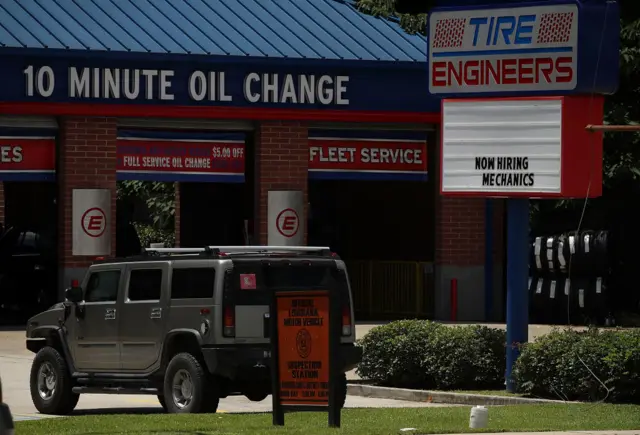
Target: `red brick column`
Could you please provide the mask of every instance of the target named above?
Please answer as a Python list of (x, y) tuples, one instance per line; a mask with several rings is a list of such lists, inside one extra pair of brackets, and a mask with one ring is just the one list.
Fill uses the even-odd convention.
[(493, 310), (491, 318), (486, 320), (496, 322), (502, 322), (506, 321), (503, 315), (506, 302), (506, 289), (504, 285), (504, 276), (506, 264), (505, 239), (505, 215), (506, 199), (494, 199), (493, 234), (493, 256), (494, 266), (493, 305)]
[(115, 118), (93, 117), (68, 117), (61, 119), (61, 135), (57, 175), (59, 182), (59, 233), (60, 291), (69, 285), (71, 279), (81, 279), (87, 269), (94, 257), (72, 256), (72, 190), (80, 188), (111, 189), (111, 211), (112, 255), (115, 255), (116, 241), (116, 155), (117, 127)]
[(257, 243), (262, 244), (267, 244), (267, 221), (268, 191), (273, 190), (300, 190), (304, 192), (305, 207), (304, 214), (305, 244), (307, 239), (308, 191), (308, 162), (309, 158), (308, 137), (308, 130), (306, 124), (298, 122), (266, 122), (259, 125), (256, 140), (256, 193), (257, 198), (256, 219), (256, 225)]
[(174, 202), (175, 210), (174, 219), (175, 247), (180, 247), (181, 223), (181, 210), (180, 187), (180, 183), (176, 181), (175, 186), (175, 198)]
[(484, 232), (485, 210), (484, 199), (463, 199), (440, 196), (437, 201), (436, 214), (436, 263), (442, 265), (465, 266), (476, 266), (484, 264)]
[(476, 321), (493, 320), (502, 316), (500, 308), (504, 303), (504, 294), (502, 282), (504, 252), (503, 239), (503, 220), (504, 200), (494, 200), (493, 215), (493, 253), (494, 265), (493, 276), (494, 280), (493, 291), (493, 314), (491, 319), (485, 319), (485, 283), (484, 279), (485, 253), (485, 210), (486, 198), (455, 198), (439, 196), (436, 202), (436, 265), (438, 269), (436, 280), (436, 318), (440, 320), (450, 320), (451, 300), (450, 296), (451, 280), (456, 278), (458, 286), (458, 301), (457, 320), (462, 321)]
[(484, 299), (485, 199), (454, 198), (439, 196), (436, 201), (436, 251), (435, 316), (437, 320), (450, 320), (451, 306), (451, 279), (457, 279), (458, 300), (457, 321), (478, 321), (484, 319)]

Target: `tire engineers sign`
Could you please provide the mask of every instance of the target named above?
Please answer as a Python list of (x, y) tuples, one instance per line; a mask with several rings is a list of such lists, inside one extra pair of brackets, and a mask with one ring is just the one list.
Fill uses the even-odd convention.
[(102, 256), (111, 254), (111, 192), (107, 189), (74, 189), (72, 196), (72, 254), (79, 256)]
[(329, 406), (330, 352), (330, 323), (329, 316), (330, 302), (328, 292), (284, 292), (277, 294), (278, 348), (279, 395), (282, 405), (307, 406)]
[(433, 94), (520, 91), (574, 90), (577, 82), (578, 30), (578, 6), (574, 4), (495, 9), (455, 11), (430, 14), (429, 37), (431, 41), (429, 54), (430, 76), (429, 90)]

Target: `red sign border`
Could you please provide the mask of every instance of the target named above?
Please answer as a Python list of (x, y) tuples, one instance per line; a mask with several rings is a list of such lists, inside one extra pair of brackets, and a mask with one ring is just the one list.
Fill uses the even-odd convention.
[[(292, 238), (296, 236), (300, 228), (300, 219), (299, 215), (295, 209), (289, 207), (284, 209), (277, 215), (275, 223), (277, 231), (284, 237), (288, 238)], [(284, 233), (281, 229), (279, 223), (280, 217), (281, 217), (283, 213), (287, 212), (288, 211), (293, 212), (296, 218), (297, 222), (296, 228), (293, 234), (289, 235), (284, 234)]]
[[(107, 217), (105, 212), (99, 207), (91, 207), (84, 212), (81, 218), (80, 223), (82, 229), (85, 234), (90, 237), (94, 238), (98, 238), (102, 236), (106, 232), (107, 226)], [(99, 234), (95, 235), (89, 233), (85, 227), (84, 222), (85, 218), (89, 212), (95, 211), (95, 210), (99, 211), (103, 215), (105, 222), (104, 226), (102, 230)]]

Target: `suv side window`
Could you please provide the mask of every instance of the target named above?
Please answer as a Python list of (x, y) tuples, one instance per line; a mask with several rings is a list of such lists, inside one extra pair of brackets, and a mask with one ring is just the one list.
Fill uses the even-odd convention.
[(116, 302), (117, 298), (120, 278), (121, 274), (120, 270), (109, 270), (107, 271), (100, 271), (92, 272), (89, 278), (85, 294), (85, 302)]
[(128, 299), (131, 301), (155, 301), (160, 300), (162, 289), (162, 269), (134, 269), (130, 271), (128, 289)]
[(206, 268), (174, 268), (172, 274), (172, 280), (171, 299), (177, 299), (213, 298), (215, 279), (215, 269), (210, 267)]

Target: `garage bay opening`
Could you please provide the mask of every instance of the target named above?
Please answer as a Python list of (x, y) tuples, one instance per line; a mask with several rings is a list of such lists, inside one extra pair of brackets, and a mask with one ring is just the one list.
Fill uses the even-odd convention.
[(433, 300), (432, 276), (434, 244), (434, 201), (433, 190), (427, 180), (427, 138), (425, 132), (389, 131), (311, 130), (309, 134), (310, 153), (309, 170), (309, 245), (329, 246), (343, 258), (349, 269), (357, 318), (371, 320), (382, 320), (404, 318), (432, 318)]
[(2, 196), (0, 227), (0, 324), (23, 324), (28, 317), (50, 306), (57, 301), (58, 253), (57, 244), (58, 215), (56, 173), (56, 149), (57, 127), (53, 119), (46, 122), (31, 120), (27, 118), (12, 122), (0, 117), (0, 192)]
[(138, 253), (143, 248), (158, 244), (168, 247), (198, 247), (217, 244), (242, 245), (248, 241), (249, 218), (253, 215), (253, 207), (252, 182), (245, 183), (245, 163), (250, 155), (247, 151), (247, 136), (241, 132), (188, 131), (133, 130), (120, 129), (118, 133), (118, 203), (117, 256), (124, 256)]

